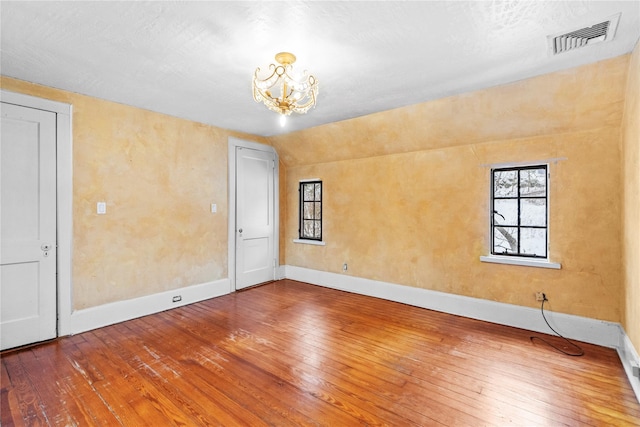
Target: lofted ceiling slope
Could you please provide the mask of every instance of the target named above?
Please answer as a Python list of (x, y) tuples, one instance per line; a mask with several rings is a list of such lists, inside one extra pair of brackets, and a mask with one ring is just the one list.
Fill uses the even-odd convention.
[[(1, 39), (0, 71), (2, 75), (130, 105), (220, 127), (263, 136), (277, 135), (494, 86), (630, 53), (640, 36), (640, 1), (470, 1), (384, 2), (154, 2), (138, 1), (122, 2), (0, 1)], [(277, 115), (251, 99), (251, 78), (257, 66), (266, 67), (279, 51), (291, 51), (299, 58), (295, 66), (310, 71), (321, 82), (317, 107), (304, 116), (292, 115), (284, 128), (279, 127)], [(547, 37), (592, 25), (621, 13), (614, 40), (551, 56)]]

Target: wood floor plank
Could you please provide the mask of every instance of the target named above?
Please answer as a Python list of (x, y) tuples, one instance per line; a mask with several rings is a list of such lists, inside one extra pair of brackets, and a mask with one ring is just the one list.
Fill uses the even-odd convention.
[[(325, 400), (319, 399), (321, 397), (302, 389), (298, 388), (285, 379), (274, 375), (267, 369), (247, 359), (245, 354), (238, 355), (235, 351), (228, 351), (234, 346), (243, 344), (238, 342), (239, 329), (232, 329), (226, 334), (220, 334), (211, 323), (201, 324), (198, 328), (190, 329), (190, 333), (204, 340), (211, 335), (219, 337), (217, 347), (223, 351), (228, 358), (242, 362), (246, 373), (251, 373), (252, 382), (258, 382), (260, 392), (266, 391), (269, 397), (261, 397), (269, 403), (279, 413), (291, 413), (291, 408), (287, 409), (290, 404), (285, 401), (293, 398), (296, 402), (296, 406), (300, 406), (300, 411), (312, 411), (314, 418), (341, 420), (348, 425), (354, 422), (351, 414)], [(244, 374), (236, 373), (237, 377), (244, 378)], [(239, 383), (245, 388), (246, 384)], [(254, 389), (252, 395), (258, 391)], [(282, 397), (286, 400), (281, 401)]]
[[(199, 375), (193, 375), (193, 365), (186, 365), (180, 362), (185, 360), (184, 350), (179, 360), (166, 356), (166, 352), (176, 348), (184, 348), (179, 340), (175, 339), (170, 342), (162, 340), (158, 343), (167, 343), (168, 347), (161, 346), (156, 342), (146, 342), (141, 346), (152, 359), (148, 362), (144, 362), (146, 374), (163, 388), (180, 405), (187, 408), (193, 416), (205, 413), (223, 425), (264, 425), (265, 421), (260, 418), (255, 414), (244, 411), (244, 407), (236, 400), (232, 399), (226, 394), (233, 385), (226, 383), (223, 387), (219, 387), (221, 382), (219, 377), (215, 376), (215, 380), (211, 381), (209, 375), (212, 371), (210, 366), (206, 367)], [(131, 322), (126, 326), (129, 331), (121, 330), (123, 341), (130, 342), (136, 337), (147, 336), (158, 324), (146, 331), (137, 327), (135, 322)], [(139, 345), (130, 345), (128, 358), (136, 358), (141, 349)], [(208, 356), (214, 357), (218, 366), (213, 367), (215, 372), (219, 365), (225, 357), (219, 354), (213, 356), (211, 352), (207, 352)], [(286, 420), (280, 419), (268, 419), (272, 423), (278, 421), (282, 426)], [(192, 390), (188, 395), (182, 395), (180, 391), (186, 389)], [(232, 368), (241, 369), (240, 360)], [(198, 419), (204, 423), (210, 421), (205, 419)], [(205, 356), (206, 361), (212, 360)]]
[[(23, 365), (31, 383), (33, 384), (42, 408), (45, 413), (52, 413), (50, 423), (54, 425), (82, 425), (87, 419), (93, 423), (104, 421), (112, 423), (116, 420), (112, 416), (101, 420), (93, 418), (79, 399), (75, 391), (61, 385), (57, 373), (62, 370), (59, 363), (51, 363), (51, 353), (46, 350), (52, 347), (44, 344), (39, 352), (25, 351), (18, 354), (18, 358)], [(56, 373), (55, 381), (40, 381), (41, 378), (51, 375), (52, 371)]]
[(450, 425), (455, 426), (502, 425), (571, 426), (640, 425), (640, 407), (614, 350), (583, 343), (584, 357), (565, 357), (539, 341), (530, 342), (530, 332), (288, 280), (283, 280), (33, 347), (2, 353), (0, 409), (2, 425), (116, 425), (131, 426), (197, 425), (252, 426)]
[[(522, 337), (522, 330), (520, 334), (521, 336), (521, 337), (524, 341), (528, 341), (528, 337), (526, 336)], [(543, 377), (539, 375), (538, 372), (534, 372), (534, 378), (537, 377)], [(542, 366), (540, 368), (542, 369), (546, 367)], [(614, 353), (615, 355), (615, 352), (611, 352)], [(544, 386), (543, 384), (542, 386)]]
[[(254, 399), (253, 406), (262, 405), (263, 413), (269, 418), (265, 420), (272, 425), (286, 425), (288, 419), (293, 420), (292, 425), (311, 425), (315, 424), (314, 418), (309, 418), (301, 414), (295, 407), (291, 407), (291, 401), (293, 397), (297, 408), (314, 411), (319, 419), (337, 417), (336, 412), (317, 404), (316, 399), (309, 395), (296, 395), (295, 390), (279, 379), (270, 377), (242, 358), (237, 358), (232, 354), (227, 352), (217, 345), (210, 344), (216, 334), (214, 330), (208, 329), (208, 324), (203, 324), (199, 327), (184, 329), (178, 327), (174, 336), (176, 340), (184, 339), (173, 343), (186, 350), (180, 355), (180, 360), (191, 365), (196, 377), (207, 379), (216, 384), (223, 383), (222, 392), (242, 402), (244, 395), (249, 395)], [(167, 322), (164, 326), (164, 331), (178, 326), (179, 320)], [(185, 308), (167, 314), (167, 316), (175, 315), (180, 319)], [(226, 334), (218, 334), (216, 340), (221, 340)], [(195, 349), (188, 347), (195, 342), (199, 342)], [(284, 419), (273, 419), (277, 414)]]
[[(474, 408), (473, 405), (469, 405), (468, 402), (461, 402), (457, 412), (463, 412), (468, 410), (472, 413), (483, 408)], [(535, 422), (539, 421), (537, 416), (534, 414), (528, 414), (529, 420), (531, 422)], [(436, 393), (431, 393), (432, 396), (438, 396), (437, 390), (438, 384), (433, 384), (432, 387)], [(504, 405), (504, 410), (508, 412), (510, 411), (509, 405)], [(315, 354), (316, 353), (322, 350), (320, 348), (316, 348), (312, 350)], [(443, 402), (439, 404), (447, 408), (447, 402)], [(382, 341), (393, 338), (391, 337), (385, 337)], [(378, 371), (380, 370), (377, 366), (373, 371)], [(465, 391), (464, 387), (460, 387), (459, 390)], [(278, 329), (282, 331), (282, 326), (280, 325)], [(373, 337), (368, 337), (368, 340), (371, 341)], [(456, 411), (448, 411), (453, 413)], [(449, 403), (451, 400), (449, 398)], [(451, 420), (448, 421), (451, 422)]]
[[(480, 421), (473, 416), (473, 408), (460, 407), (458, 411), (447, 410), (449, 401), (444, 400), (437, 405), (442, 409), (444, 414), (457, 414), (457, 419), (453, 420), (449, 418), (440, 421), (451, 423), (455, 421), (461, 421), (462, 414), (468, 413), (466, 423), (477, 423)], [(389, 407), (398, 406), (399, 412), (405, 413), (413, 411), (419, 413), (415, 406), (420, 406), (424, 407), (424, 405), (394, 405), (394, 401), (390, 397), (391, 384), (387, 383), (382, 385), (382, 389), (385, 390), (384, 399), (388, 402), (384, 406)], [(380, 371), (380, 366), (373, 367), (370, 361), (366, 367), (354, 357), (348, 362), (358, 367), (352, 368), (350, 372), (356, 372), (360, 370), (376, 372)], [(319, 355), (324, 354), (322, 348), (329, 343), (325, 343), (313, 348), (305, 347), (300, 343), (296, 346), (298, 350), (295, 354), (306, 351), (310, 354)], [(268, 360), (288, 360), (287, 356), (274, 357), (278, 354), (285, 354), (281, 348), (276, 347), (272, 350), (276, 353), (273, 358), (268, 358)], [(332, 374), (337, 376), (341, 373), (334, 370), (328, 369), (328, 365), (323, 364), (322, 369), (326, 377), (330, 378)], [(283, 335), (282, 333), (275, 336), (269, 338), (271, 345), (278, 343)], [(268, 354), (272, 349), (267, 347), (256, 350), (256, 354)], [(341, 382), (349, 382), (353, 381), (353, 377), (342, 375)], [(366, 391), (371, 389), (364, 384), (358, 382), (357, 386)], [(298, 363), (305, 364), (304, 360), (297, 361), (290, 361), (290, 366)], [(284, 326), (280, 324), (277, 329), (282, 332), (286, 330)], [(401, 388), (395, 388), (396, 393), (402, 394), (403, 392)], [(432, 398), (434, 401), (438, 400), (439, 395), (435, 394)], [(312, 376), (317, 373), (305, 371), (308, 375)], [(376, 401), (376, 397), (368, 396), (372, 401)], [(250, 352), (251, 347), (243, 350)], [(344, 351), (340, 355), (344, 360)], [(362, 357), (364, 354), (360, 354), (356, 357)], [(250, 334), (244, 334), (251, 338)], [(390, 374), (394, 370), (389, 370)], [(401, 383), (406, 384), (406, 380)], [(286, 342), (288, 338), (283, 339)], [(313, 368), (312, 364), (309, 369)], [(382, 402), (378, 405), (382, 406)]]
[(109, 348), (97, 342), (94, 331), (84, 334), (85, 340), (81, 342), (68, 343), (65, 347), (69, 363), (79, 372), (83, 382), (87, 384), (93, 391), (93, 395), (85, 396), (85, 402), (90, 399), (96, 400), (91, 406), (106, 405), (109, 411), (113, 413), (120, 425), (146, 425), (146, 419), (152, 420), (157, 418), (158, 414), (151, 402), (146, 402), (142, 394), (143, 390), (138, 390), (135, 386), (134, 381), (135, 371), (125, 364), (117, 364), (117, 360)]
[[(448, 383), (442, 382), (445, 384), (454, 384), (454, 388), (457, 387), (458, 391), (466, 392), (466, 387), (472, 379), (469, 377), (465, 377), (469, 380), (465, 381), (456, 381), (456, 379), (451, 377), (451, 373), (449, 373), (449, 377), (453, 380)], [(311, 350), (314, 353), (322, 352), (322, 345), (321, 345)], [(462, 411), (466, 410), (465, 406), (468, 406), (468, 403), (462, 401)], [(441, 386), (436, 383), (431, 385), (432, 389)], [(381, 370), (379, 366), (372, 370), (377, 372)], [(340, 338), (342, 342), (348, 342), (349, 340), (344, 338)], [(280, 324), (278, 328), (281, 332), (283, 329), (282, 325)], [(471, 407), (470, 410), (472, 411), (480, 409)], [(457, 383), (466, 385), (464, 386), (459, 386), (455, 385)], [(385, 340), (393, 338), (391, 337), (384, 337)], [(398, 369), (398, 364), (395, 364), (395, 369)], [(368, 339), (370, 341), (373, 339), (369, 336)], [(346, 352), (341, 352), (342, 357)], [(385, 387), (388, 391), (389, 386)], [(435, 391), (437, 392), (437, 388)], [(472, 398), (475, 396), (471, 396)], [(446, 402), (444, 405), (446, 406)]]
[(12, 384), (11, 395), (8, 399), (9, 406), (0, 408), (3, 412), (7, 409), (13, 419), (21, 419), (27, 425), (49, 425), (46, 414), (42, 411), (41, 404), (34, 387), (30, 380), (27, 372), (19, 359), (18, 354), (14, 357), (10, 357), (3, 359)]
[[(116, 325), (112, 328), (104, 328), (94, 331), (86, 345), (102, 345), (108, 352), (92, 352), (101, 357), (92, 357), (91, 361), (109, 383), (99, 381), (98, 386), (102, 389), (111, 388), (113, 383), (120, 394), (125, 394), (127, 401), (138, 415), (148, 423), (152, 421), (169, 423), (173, 425), (192, 425), (197, 422), (177, 405), (153, 382), (148, 380), (144, 373), (154, 369), (147, 363), (146, 354), (138, 347), (140, 351), (132, 357), (127, 350), (128, 340), (115, 335), (122, 325)], [(84, 345), (78, 345), (79, 349), (83, 350)]]
[[(471, 348), (470, 355), (476, 354), (476, 351), (481, 351), (485, 352), (486, 349), (491, 349), (491, 346), (484, 346), (478, 350)], [(501, 357), (501, 353), (492, 353), (490, 359), (493, 360), (500, 359)], [(529, 368), (528, 367), (524, 365), (519, 367), (518, 366), (518, 370), (522, 370), (523, 369), (527, 370)], [(458, 355), (459, 355), (463, 357), (465, 355), (458, 351)], [(512, 355), (508, 353), (508, 357), (512, 357)], [(607, 381), (611, 378), (605, 377)], [(515, 372), (516, 376), (518, 373), (516, 370)], [(532, 372), (532, 374), (536, 374), (536, 372)], [(613, 351), (610, 353), (615, 354)], [(538, 375), (533, 376), (536, 377), (540, 375)], [(364, 337), (362, 338), (368, 338), (366, 337), (362, 336)], [(562, 357), (564, 356), (560, 356), (558, 357)], [(580, 380), (580, 378), (577, 379)], [(389, 339), (391, 338), (390, 336)], [(546, 348), (545, 351), (547, 350)]]

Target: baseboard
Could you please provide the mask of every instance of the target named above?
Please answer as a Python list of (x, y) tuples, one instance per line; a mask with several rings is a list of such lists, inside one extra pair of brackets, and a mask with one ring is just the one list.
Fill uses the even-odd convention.
[(620, 325), (620, 342), (617, 351), (630, 383), (634, 391), (639, 402), (640, 402), (640, 378), (633, 376), (632, 370), (632, 366), (640, 366), (640, 358), (630, 339), (622, 327)]
[[(229, 279), (222, 279), (217, 281), (194, 285), (182, 288), (141, 297), (74, 311), (59, 328), (58, 336), (72, 335), (159, 312), (230, 293), (230, 284)], [(181, 296), (181, 301), (173, 302), (173, 296)]]
[[(290, 279), (335, 289), (379, 298), (466, 317), (543, 333), (550, 333), (548, 328), (537, 309), (395, 284), (340, 274), (332, 273), (285, 265), (276, 270), (277, 277)], [(222, 279), (217, 281), (196, 285), (142, 297), (74, 311), (60, 327), (59, 336), (72, 335), (193, 303), (230, 293), (230, 279)], [(568, 338), (616, 349), (635, 394), (640, 403), (640, 379), (632, 376), (632, 365), (640, 366), (640, 358), (629, 338), (620, 324), (547, 311), (547, 319), (556, 330)], [(178, 302), (171, 301), (177, 294), (183, 298)]]
[[(340, 274), (314, 270), (292, 266), (284, 266), (284, 277), (291, 279), (344, 291), (365, 295), (465, 317), (542, 333), (551, 333), (543, 319), (539, 309), (532, 308), (406, 286)], [(547, 320), (559, 333), (568, 338), (616, 349), (638, 400), (640, 403), (640, 380), (632, 376), (632, 363), (640, 367), (640, 360), (630, 340), (620, 324), (545, 310)]]
[[(400, 285), (350, 276), (342, 274), (331, 273), (286, 265), (285, 274), (287, 278), (332, 288), (394, 301), (442, 312), (543, 333), (550, 333), (549, 329), (542, 317), (539, 309), (515, 305)], [(544, 310), (547, 318), (552, 326), (565, 337), (617, 349), (619, 342), (619, 324)]]

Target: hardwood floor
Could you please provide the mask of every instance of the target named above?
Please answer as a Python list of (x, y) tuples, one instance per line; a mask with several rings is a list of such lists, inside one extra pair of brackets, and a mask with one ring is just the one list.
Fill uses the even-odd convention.
[(42, 425), (158, 426), (171, 425), (275, 426), (307, 425), (349, 426), (354, 425), (418, 425), (479, 426), (640, 425), (640, 408), (614, 350), (583, 343), (584, 357), (567, 357), (530, 338), (530, 332), (296, 282), (285, 280), (17, 351), (2, 354), (1, 422), (3, 426)]

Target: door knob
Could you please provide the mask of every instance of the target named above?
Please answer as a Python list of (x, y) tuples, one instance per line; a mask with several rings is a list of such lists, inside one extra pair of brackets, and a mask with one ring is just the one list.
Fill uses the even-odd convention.
[(240, 233), (244, 232), (243, 231), (243, 229), (241, 228), (237, 231)]
[(41, 247), (42, 251), (46, 251), (44, 252), (51, 250), (51, 245), (49, 244), (43, 244)]

